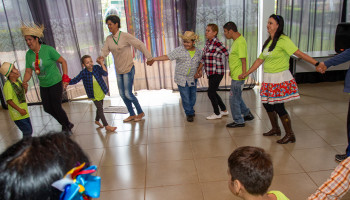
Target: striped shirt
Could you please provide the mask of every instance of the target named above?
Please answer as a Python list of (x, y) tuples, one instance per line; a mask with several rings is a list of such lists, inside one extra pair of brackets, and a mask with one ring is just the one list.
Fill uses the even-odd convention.
[(226, 59), (225, 59), (226, 61), (229, 55), (229, 54), (228, 50), (224, 47), (223, 43), (219, 41), (217, 37), (216, 37), (211, 40), (207, 40), (206, 44), (203, 50), (202, 60), (201, 63), (203, 63), (207, 76), (209, 76), (215, 74), (224, 75), (225, 73), (225, 63), (223, 63), (223, 55), (225, 55)]
[(348, 158), (342, 161), (335, 169), (332, 173), (330, 178), (318, 188), (316, 192), (309, 197), (308, 200), (337, 200), (342, 198), (347, 192), (349, 190), (350, 184), (349, 185), (350, 179), (350, 157), (348, 157)]

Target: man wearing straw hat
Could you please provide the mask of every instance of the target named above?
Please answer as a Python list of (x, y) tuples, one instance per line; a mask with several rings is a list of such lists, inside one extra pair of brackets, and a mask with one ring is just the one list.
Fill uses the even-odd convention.
[[(26, 54), (26, 69), (23, 81), (23, 85), (27, 90), (28, 82), (32, 76), (33, 70), (39, 79), (40, 93), (44, 110), (55, 118), (62, 126), (62, 131), (69, 135), (73, 133), (71, 131), (74, 125), (69, 120), (66, 113), (62, 107), (62, 99), (63, 87), (66, 87), (70, 81), (68, 74), (67, 63), (63, 57), (51, 46), (43, 44), (42, 40), (44, 28), (43, 26), (33, 25), (23, 25), (21, 28), (22, 33), (29, 48)], [(61, 64), (63, 74), (62, 76), (56, 64), (57, 62)]]
[(9, 113), (11, 118), (17, 126), (22, 132), (24, 137), (31, 137), (32, 133), (33, 132), (27, 105), (25, 95), (25, 90), (22, 86), (22, 82), (17, 78), (21, 77), (19, 72), (14, 65), (14, 63), (4, 62), (0, 67), (0, 73), (8, 78), (4, 85), (3, 90), (8, 107)]
[(202, 54), (202, 51), (195, 47), (195, 43), (198, 39), (198, 35), (191, 31), (185, 31), (184, 35), (180, 35), (183, 41), (183, 45), (176, 48), (167, 55), (160, 56), (153, 59), (155, 61), (176, 60), (175, 76), (174, 79), (175, 83), (178, 84), (178, 88), (180, 93), (184, 110), (187, 117), (187, 122), (193, 122), (195, 114), (194, 106), (196, 101), (196, 95), (197, 81), (194, 77), (200, 62)]

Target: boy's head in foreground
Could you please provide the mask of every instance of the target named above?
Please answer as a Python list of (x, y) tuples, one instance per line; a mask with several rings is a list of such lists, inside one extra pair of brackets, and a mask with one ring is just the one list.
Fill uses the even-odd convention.
[(235, 195), (244, 199), (245, 196), (253, 195), (254, 196), (261, 196), (266, 194), (268, 189), (271, 184), (273, 176), (273, 166), (270, 155), (265, 152), (264, 149), (255, 147), (248, 146), (244, 146), (236, 149), (230, 156), (228, 159), (228, 173), (230, 177), (228, 182), (228, 186), (231, 192)]
[(93, 67), (94, 64), (91, 56), (89, 55), (85, 55), (81, 58), (81, 62), (83, 66), (83, 68), (84, 66), (87, 70), (92, 71)]

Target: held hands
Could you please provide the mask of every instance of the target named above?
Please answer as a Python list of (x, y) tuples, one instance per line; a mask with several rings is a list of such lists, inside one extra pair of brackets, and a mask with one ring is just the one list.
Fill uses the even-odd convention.
[(148, 64), (146, 65), (152, 66), (155, 60), (153, 59), (152, 60), (148, 60), (146, 63)]
[(199, 71), (198, 70), (194, 76), (195, 79), (197, 79), (201, 77), (202, 77), (202, 70)]
[(69, 84), (69, 82), (65, 82), (61, 83), (63, 84), (63, 89), (66, 89)]
[(28, 83), (26, 82), (22, 82), (22, 85), (25, 91), (25, 94), (27, 92), (28, 88)]
[(102, 65), (103, 62), (104, 64), (104, 57), (103, 56), (99, 56), (96, 61), (98, 64)]
[(321, 62), (316, 68), (316, 71), (322, 74), (324, 74), (327, 69), (327, 68), (324, 63), (325, 62)]
[(25, 109), (20, 109), (19, 112), (22, 116), (26, 115), (27, 113)]
[(246, 73), (243, 73), (239, 75), (238, 78), (239, 79), (241, 80), (245, 78), (247, 75)]

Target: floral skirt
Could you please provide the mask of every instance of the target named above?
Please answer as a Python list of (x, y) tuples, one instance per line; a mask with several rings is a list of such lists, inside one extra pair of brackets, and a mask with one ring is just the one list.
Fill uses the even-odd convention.
[(298, 91), (298, 88), (295, 80), (291, 74), (289, 70), (285, 70), (285, 71), (277, 73), (264, 73), (264, 76), (262, 85), (260, 90), (260, 94), (262, 102), (263, 103), (273, 104), (280, 103), (284, 103), (290, 101), (295, 100), (300, 98)]

